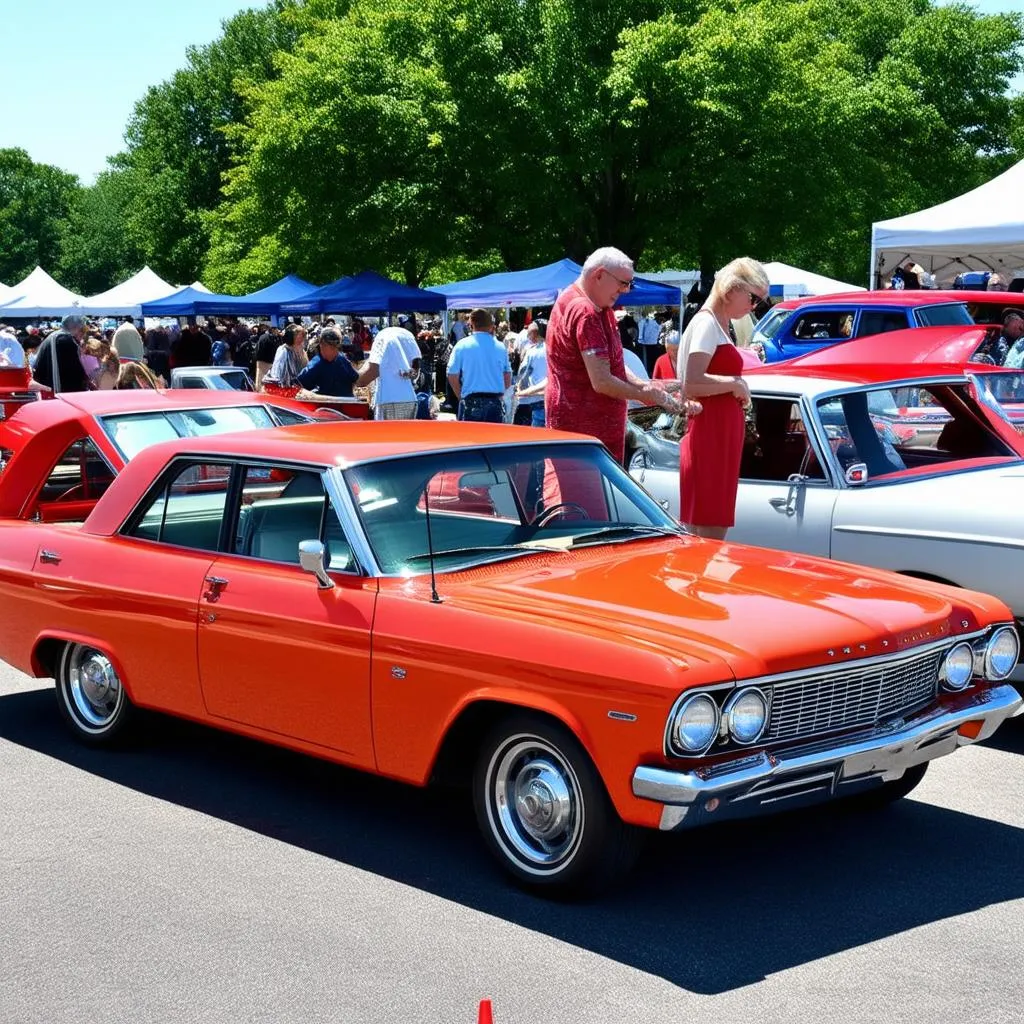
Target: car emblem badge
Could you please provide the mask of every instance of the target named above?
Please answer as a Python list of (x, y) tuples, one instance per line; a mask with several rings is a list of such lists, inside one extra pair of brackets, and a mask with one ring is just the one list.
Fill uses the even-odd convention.
[(391, 671), (392, 677), (399, 680), (402, 680), (406, 678), (407, 673), (404, 668), (397, 666), (392, 666)]

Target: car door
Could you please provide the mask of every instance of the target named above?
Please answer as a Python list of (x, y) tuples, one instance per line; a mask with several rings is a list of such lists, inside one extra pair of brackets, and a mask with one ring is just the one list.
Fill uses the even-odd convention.
[[(355, 765), (373, 766), (370, 714), (371, 633), (377, 590), (376, 581), (360, 575), (352, 559), (342, 527), (324, 491), (319, 473), (272, 465), (242, 465), (236, 470), (240, 479), (233, 536), (211, 568), (200, 604), (198, 651), (200, 680), (206, 707), (216, 717), (332, 751)], [(321, 590), (315, 577), (299, 567), (298, 542), (320, 539), (328, 543), (333, 587)]]
[(832, 520), (837, 494), (819, 443), (805, 428), (805, 409), (797, 395), (755, 395), (751, 416), (752, 427), (745, 442), (736, 507), (736, 522), (729, 535), (730, 539), (767, 547), (826, 557), (830, 557)]
[(853, 336), (853, 326), (857, 310), (855, 306), (827, 306), (800, 307), (788, 321), (784, 330), (776, 336), (775, 341), (781, 351), (781, 359), (788, 359), (814, 352), (824, 347), (848, 340)]

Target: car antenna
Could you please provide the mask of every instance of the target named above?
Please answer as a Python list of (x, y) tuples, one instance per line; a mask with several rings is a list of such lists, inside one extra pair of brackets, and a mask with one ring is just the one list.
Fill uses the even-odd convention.
[(435, 564), (430, 517), (429, 504), (429, 478), (424, 487), (424, 503), (426, 530), (431, 583), (431, 599), (432, 603), (442, 603), (442, 599), (439, 597), (436, 586)]

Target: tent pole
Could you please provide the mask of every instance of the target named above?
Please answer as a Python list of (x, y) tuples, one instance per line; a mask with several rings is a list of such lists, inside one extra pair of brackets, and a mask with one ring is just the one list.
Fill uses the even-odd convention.
[(875, 226), (872, 224), (870, 255), (869, 259), (868, 290), (875, 290), (876, 284), (875, 271), (876, 249), (876, 241)]

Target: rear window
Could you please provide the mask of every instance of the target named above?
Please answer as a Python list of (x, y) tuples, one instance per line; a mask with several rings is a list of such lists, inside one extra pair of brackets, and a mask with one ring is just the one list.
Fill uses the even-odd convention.
[(915, 318), (919, 326), (969, 325), (975, 322), (972, 318), (965, 303), (956, 303), (942, 304), (919, 307), (914, 310)]

